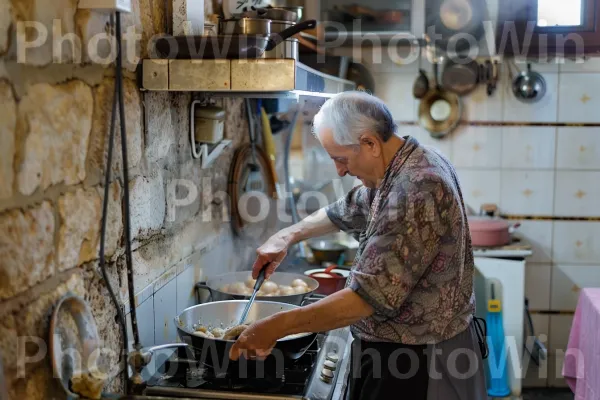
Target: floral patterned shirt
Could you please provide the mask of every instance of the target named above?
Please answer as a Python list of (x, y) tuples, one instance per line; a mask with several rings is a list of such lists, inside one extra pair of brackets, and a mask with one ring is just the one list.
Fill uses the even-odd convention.
[(347, 285), (375, 309), (374, 314), (354, 324), (351, 328), (353, 335), (367, 341), (379, 341), (396, 342), (410, 345), (438, 343), (451, 338), (465, 330), (471, 322), (475, 308), (475, 297), (473, 288), (474, 262), (466, 212), (456, 171), (446, 158), (431, 147), (421, 145), (414, 137), (406, 136), (404, 144), (392, 160), (378, 189), (369, 189), (363, 186), (355, 187), (346, 195), (326, 208), (328, 216), (337, 227), (355, 237), (360, 243)]

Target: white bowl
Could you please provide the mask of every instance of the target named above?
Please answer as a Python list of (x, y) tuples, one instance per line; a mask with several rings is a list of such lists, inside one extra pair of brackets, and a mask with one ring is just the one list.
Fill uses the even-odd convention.
[[(346, 278), (348, 278), (350, 274), (350, 270), (340, 269), (333, 269), (331, 272), (340, 274), (341, 275)], [(323, 272), (327, 269), (325, 268), (316, 268), (318, 269), (313, 269), (305, 271), (304, 273), (307, 277), (315, 273)]]

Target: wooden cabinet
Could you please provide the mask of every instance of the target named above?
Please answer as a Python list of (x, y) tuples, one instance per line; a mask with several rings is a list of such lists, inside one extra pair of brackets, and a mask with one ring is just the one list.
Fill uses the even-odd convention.
[(549, 56), (562, 56), (569, 57), (587, 55), (600, 55), (600, 0), (574, 0), (562, 1), (540, 0), (501, 0), (499, 4), (499, 11), (496, 38), (496, 46), (498, 54), (513, 56), (521, 56), (533, 58)]

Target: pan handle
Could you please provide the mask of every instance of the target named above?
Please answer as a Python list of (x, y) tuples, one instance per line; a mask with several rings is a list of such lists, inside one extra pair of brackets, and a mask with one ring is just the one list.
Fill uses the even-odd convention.
[(197, 302), (199, 304), (201, 304), (201, 297), (200, 299), (201, 294), (201, 290), (208, 290), (209, 294), (209, 298), (208, 302), (212, 301), (212, 289), (205, 283), (207, 282), (200, 282), (195, 285), (195, 286)]
[(315, 28), (317, 24), (317, 21), (313, 19), (314, 20), (307, 20), (296, 24), (280, 32), (281, 33), (272, 34), (269, 38), (265, 51), (269, 51), (273, 49), (287, 39), (293, 36), (302, 31)]

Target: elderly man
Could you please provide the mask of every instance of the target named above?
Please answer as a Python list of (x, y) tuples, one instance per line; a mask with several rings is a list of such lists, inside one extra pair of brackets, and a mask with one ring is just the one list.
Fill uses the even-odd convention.
[(466, 214), (459, 182), (453, 167), (444, 156), (409, 136), (401, 137), (391, 114), (385, 104), (376, 97), (360, 92), (345, 92), (327, 101), (314, 119), (314, 132), (332, 159), (340, 176), (351, 175), (361, 180), (363, 184), (352, 189), (347, 195), (300, 222), (277, 233), (257, 250), (258, 256), (253, 268), (253, 277), (268, 263), (266, 275), (270, 276), (294, 243), (342, 230), (355, 236), (360, 243), (347, 287), (311, 305), (280, 313), (254, 323), (245, 331), (231, 348), (230, 357), (265, 357), (278, 339), (295, 333), (327, 331), (350, 325), (354, 340), (352, 346), (352, 366), (346, 398), (357, 399), (486, 399), (485, 378), (482, 360), (485, 342), (474, 319), (474, 298), (473, 285), (474, 263)]

